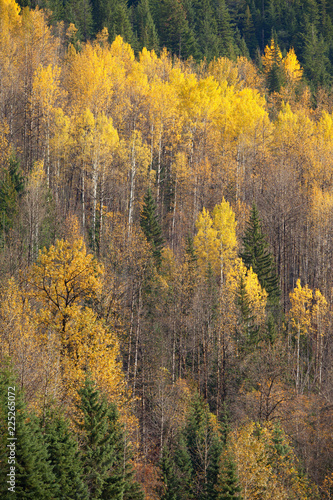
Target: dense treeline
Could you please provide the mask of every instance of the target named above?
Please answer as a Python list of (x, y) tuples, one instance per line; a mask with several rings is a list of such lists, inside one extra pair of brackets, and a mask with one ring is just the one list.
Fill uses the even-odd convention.
[(131, 45), (137, 54), (143, 47), (158, 52), (164, 47), (179, 57), (186, 58), (191, 56), (197, 61), (205, 58), (209, 61), (216, 57), (226, 57), (234, 59), (238, 56), (249, 56), (258, 63), (266, 45), (274, 38), (285, 53), (293, 46), (305, 72), (305, 76), (312, 89), (322, 86), (330, 86), (333, 72), (333, 7), (325, 0), (185, 0), (102, 0), (21, 0), (20, 5), (34, 7), (39, 6), (52, 12), (51, 19), (53, 23), (63, 20), (67, 26), (72, 22), (78, 29), (78, 38), (85, 41), (92, 38), (106, 26), (112, 42), (118, 34)]
[[(49, 25), (43, 10), (21, 10), (13, 0), (0, 0), (0, 169), (0, 311), (1, 365), (11, 362), (28, 408), (22, 412), (22, 433), (30, 421), (39, 437), (49, 408), (61, 407), (63, 415), (49, 424), (70, 437), (69, 453), (85, 453), (83, 434), (74, 432), (79, 391), (89, 374), (114, 418), (116, 404), (133, 450), (134, 469), (147, 498), (179, 499), (266, 498), (330, 498), (332, 487), (332, 235), (333, 183), (331, 159), (333, 146), (332, 101), (324, 89), (317, 92), (316, 108), (304, 79), (304, 71), (292, 48), (283, 53), (273, 36), (260, 59), (261, 71), (243, 55), (232, 60), (222, 57), (201, 63), (143, 49), (136, 59), (133, 49), (119, 36), (110, 44), (108, 30), (101, 30), (94, 41), (79, 41), (74, 26)], [(109, 485), (124, 481), (125, 473), (105, 471), (106, 491), (96, 491), (88, 464), (76, 476), (89, 498), (107, 498)], [(45, 453), (43, 469), (51, 485), (54, 472)], [(7, 433), (1, 413), (1, 447)]]

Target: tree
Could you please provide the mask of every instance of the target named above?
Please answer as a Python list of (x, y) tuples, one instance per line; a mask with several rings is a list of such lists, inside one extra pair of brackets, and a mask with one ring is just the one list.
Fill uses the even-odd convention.
[(84, 500), (88, 500), (88, 490), (83, 479), (83, 469), (79, 454), (78, 444), (74, 439), (72, 433), (69, 428), (69, 422), (62, 416), (51, 410), (41, 420), (42, 429), (44, 434), (44, 439), (47, 449), (51, 466), (56, 477), (56, 482), (59, 493), (59, 499)]
[[(7, 465), (1, 467), (0, 478), (0, 490), (1, 498), (8, 500), (14, 497), (24, 500), (33, 499), (50, 500), (59, 494), (57, 482), (50, 463), (47, 450), (39, 424), (39, 419), (31, 412), (27, 411), (26, 406), (15, 377), (8, 368), (0, 371), (0, 393), (1, 397), (0, 420), (0, 460)], [(8, 397), (9, 387), (15, 395), (15, 429), (15, 440), (8, 440), (8, 418), (9, 414)], [(9, 443), (15, 451), (15, 494), (8, 490), (8, 483), (10, 450)]]
[(89, 0), (70, 0), (66, 3), (65, 14), (65, 18), (68, 23), (72, 23), (77, 27), (80, 38), (86, 42), (86, 41), (90, 39), (93, 31), (93, 13), (92, 6)]
[(20, 169), (20, 164), (14, 155), (9, 157), (7, 167), (3, 169), (0, 175), (0, 236), (9, 231), (13, 227), (15, 219), (18, 213), (18, 202), (24, 190), (24, 179)]
[(164, 486), (164, 492), (160, 500), (177, 500), (179, 497), (178, 493), (179, 491), (178, 489), (179, 485), (176, 477), (174, 461), (173, 461), (169, 451), (166, 446), (164, 446), (160, 463), (160, 468), (161, 468)]
[(140, 45), (140, 49), (146, 48), (148, 50), (153, 50), (158, 53), (159, 45), (159, 41), (157, 31), (151, 13), (150, 9), (149, 0), (140, 0), (137, 7), (138, 36), (139, 43)]
[(119, 415), (115, 404), (107, 402), (105, 397), (99, 392), (91, 379), (86, 378), (84, 384), (79, 390), (80, 401), (76, 404), (77, 412), (76, 425), (81, 437), (80, 453), (84, 472), (85, 481), (88, 487), (89, 495), (94, 498), (111, 498), (115, 500), (143, 500), (143, 495), (138, 485), (133, 478), (133, 472), (130, 463), (131, 456), (125, 434), (119, 421)]
[(276, 303), (278, 300), (280, 295), (280, 291), (278, 283), (278, 278), (276, 274), (274, 261), (272, 255), (268, 249), (268, 244), (262, 230), (258, 211), (256, 205), (253, 203), (250, 218), (247, 224), (247, 228), (243, 237), (243, 249), (240, 254), (240, 256), (248, 269), (251, 267), (257, 276), (262, 287), (266, 290), (270, 303)]
[(141, 213), (140, 221), (140, 225), (145, 235), (148, 242), (151, 243), (152, 249), (152, 253), (156, 264), (158, 268), (161, 264), (162, 259), (161, 252), (163, 247), (164, 241), (162, 235), (162, 231), (158, 220), (157, 211), (156, 205), (152, 195), (151, 189), (149, 187), (144, 199), (144, 204)]
[(39, 257), (28, 273), (29, 296), (34, 302), (34, 316), (40, 337), (40, 342), (47, 346), (51, 344), (57, 349), (58, 365), (60, 371), (61, 387), (61, 398), (74, 400), (77, 386), (84, 379), (86, 370), (90, 370), (98, 384), (111, 397), (117, 398), (123, 393), (124, 383), (122, 371), (118, 360), (119, 350), (118, 340), (113, 332), (106, 328), (104, 324), (89, 305), (95, 301), (102, 288), (101, 276), (103, 269), (87, 251), (82, 238), (69, 240), (59, 240), (47, 250), (40, 251)]
[(219, 45), (219, 56), (226, 57), (233, 59), (235, 55), (235, 48), (234, 33), (233, 28), (231, 22), (230, 14), (227, 6), (225, 0), (218, 0), (216, 6), (217, 33)]
[(184, 431), (184, 435), (193, 470), (192, 489), (194, 497), (197, 499), (213, 500), (217, 498), (217, 493), (214, 487), (216, 483), (218, 474), (218, 465), (222, 449), (222, 444), (218, 435), (216, 423), (212, 414), (210, 414), (208, 406), (200, 395), (196, 393), (193, 396), (186, 425)]
[(290, 293), (291, 308), (289, 312), (289, 316), (291, 320), (291, 325), (296, 334), (296, 341), (297, 345), (296, 352), (296, 381), (295, 379), (297, 393), (302, 392), (302, 387), (301, 354), (301, 336), (306, 338), (308, 342), (309, 333), (311, 328), (311, 308), (313, 296), (312, 290), (306, 284), (303, 288), (301, 285), (300, 279), (298, 279), (295, 287), (292, 293)]
[(230, 451), (225, 450), (222, 454), (220, 459), (220, 463), (218, 479), (217, 483), (215, 487), (218, 494), (216, 498), (219, 500), (241, 500), (241, 494), (240, 496), (241, 489), (239, 485), (238, 480), (235, 464)]

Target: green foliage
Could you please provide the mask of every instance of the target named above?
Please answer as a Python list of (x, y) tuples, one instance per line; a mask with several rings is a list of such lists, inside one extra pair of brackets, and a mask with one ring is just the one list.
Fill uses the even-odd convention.
[(261, 286), (265, 289), (268, 294), (268, 298), (271, 303), (278, 301), (280, 295), (280, 291), (278, 283), (278, 278), (276, 273), (274, 259), (268, 248), (268, 244), (262, 231), (261, 224), (258, 211), (255, 204), (253, 204), (250, 217), (243, 239), (243, 250), (240, 254), (248, 270), (251, 266), (253, 270), (257, 275)]
[(24, 190), (24, 180), (20, 168), (20, 163), (13, 154), (9, 160), (8, 167), (3, 169), (0, 175), (0, 236), (9, 231), (13, 227), (15, 219), (18, 213), (18, 201)]
[(241, 489), (238, 483), (238, 481), (235, 464), (228, 452), (223, 454), (220, 464), (219, 474), (217, 483), (216, 487), (217, 495), (216, 500), (241, 500), (241, 494), (240, 496)]
[(246, 287), (245, 281), (242, 276), (240, 279), (239, 289), (237, 291), (237, 304), (239, 308), (240, 314), (240, 324), (236, 326), (237, 334), (238, 348), (242, 351), (251, 348), (257, 344), (258, 340), (259, 327), (255, 323), (255, 318), (251, 311), (250, 302), (247, 292)]
[[(32, 413), (27, 411), (23, 398), (14, 376), (8, 368), (0, 372), (0, 396), (1, 400), (0, 419), (0, 462), (7, 465), (1, 467), (0, 478), (0, 495), (2, 499), (34, 499), (48, 500), (58, 496), (58, 484), (49, 459), (48, 453), (39, 424), (39, 419)], [(15, 442), (15, 493), (8, 491), (7, 475), (9, 472), (8, 423), (7, 419), (8, 415), (8, 387), (15, 387), (15, 440), (10, 443)]]
[(88, 489), (83, 480), (83, 470), (81, 461), (79, 456), (78, 445), (71, 434), (68, 421), (64, 419), (64, 417), (53, 412), (48, 412), (45, 418), (43, 424), (44, 437), (49, 455), (50, 463), (53, 468), (53, 473), (55, 474), (59, 493), (58, 499), (69, 500), (83, 500), (88, 499)]
[(170, 454), (169, 450), (165, 447), (163, 448), (162, 457), (160, 462), (160, 466), (162, 473), (163, 482), (165, 487), (165, 491), (162, 496), (160, 500), (177, 500), (178, 496), (178, 483), (175, 472), (175, 466)]
[(77, 405), (77, 409), (82, 416), (82, 420), (77, 420), (76, 424), (81, 436), (80, 452), (84, 473), (84, 480), (88, 487), (90, 498), (96, 498), (122, 500), (143, 500), (143, 495), (138, 485), (133, 479), (133, 472), (130, 465), (131, 454), (126, 443), (126, 436), (118, 420), (119, 416), (116, 406), (108, 403), (101, 395), (91, 380), (87, 378), (84, 385), (79, 391), (80, 401)]
[(73, 23), (78, 30), (78, 34), (81, 39), (85, 41), (91, 38), (93, 31), (93, 13), (92, 6), (89, 0), (67, 0), (65, 10), (64, 8), (65, 20), (69, 23)]
[(159, 39), (154, 21), (150, 9), (149, 0), (140, 0), (138, 5), (136, 14), (137, 18), (137, 27), (139, 47), (141, 50), (144, 46), (149, 50), (154, 49), (157, 53), (159, 50)]
[(161, 260), (162, 258), (161, 253), (163, 246), (164, 241), (162, 236), (162, 232), (160, 224), (158, 220), (157, 211), (156, 205), (151, 191), (149, 187), (144, 200), (144, 204), (141, 212), (140, 225), (147, 239), (147, 241), (151, 243), (153, 256), (157, 267), (161, 266)]

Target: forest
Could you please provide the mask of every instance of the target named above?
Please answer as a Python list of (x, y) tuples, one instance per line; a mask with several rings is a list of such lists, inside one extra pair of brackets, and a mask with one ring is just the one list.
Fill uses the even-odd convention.
[(333, 101), (331, 91), (331, 6), (323, 0), (256, 2), (146, 0), (125, 3), (119, 0), (89, 4), (84, 0), (19, 5), (13, 0), (0, 1), (0, 499), (219, 500), (331, 499), (333, 495), (333, 370), (332, 366), (333, 298)]

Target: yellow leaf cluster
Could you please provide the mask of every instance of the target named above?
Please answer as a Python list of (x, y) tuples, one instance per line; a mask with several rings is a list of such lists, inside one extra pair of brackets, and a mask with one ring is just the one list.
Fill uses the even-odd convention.
[(222, 203), (215, 206), (211, 217), (208, 211), (204, 208), (198, 216), (196, 223), (197, 233), (194, 239), (194, 245), (198, 258), (198, 262), (202, 272), (206, 272), (209, 265), (210, 265), (218, 277), (219, 275), (223, 283), (223, 277), (228, 271), (233, 261), (236, 257), (237, 249), (236, 226), (235, 215), (229, 203), (223, 198)]

